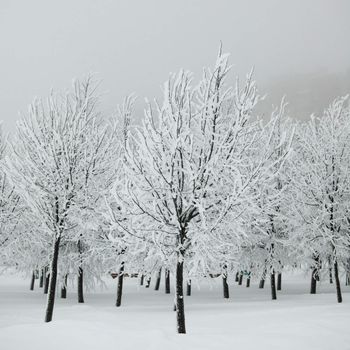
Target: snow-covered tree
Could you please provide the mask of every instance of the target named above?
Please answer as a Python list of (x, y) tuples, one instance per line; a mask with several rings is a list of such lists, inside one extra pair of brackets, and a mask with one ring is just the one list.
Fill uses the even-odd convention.
[[(347, 98), (338, 98), (331, 104), (322, 117), (317, 118), (313, 116), (309, 122), (299, 126), (296, 139), (298, 146), (296, 160), (292, 163), (295, 165), (291, 177), (294, 189), (294, 207), (300, 218), (299, 240), (305, 249), (306, 257), (313, 258), (313, 267), (330, 264), (333, 268), (338, 302), (342, 302), (342, 297), (339, 276), (339, 264), (346, 261), (350, 253), (349, 217), (350, 155), (350, 111)], [(316, 279), (315, 270), (312, 278)]]
[(21, 229), (23, 229), (21, 220), (25, 210), (23, 202), (17, 192), (15, 187), (11, 182), (5, 168), (5, 158), (9, 151), (7, 145), (7, 141), (0, 128), (0, 261), (3, 266), (6, 265), (10, 266), (19, 262), (16, 256), (14, 246), (16, 245), (17, 241), (21, 239)]
[[(270, 145), (270, 153), (268, 157), (268, 162), (272, 164), (269, 176), (264, 178), (258, 182), (253, 191), (256, 201), (254, 210), (250, 211), (247, 219), (249, 235), (248, 243), (245, 243), (246, 248), (243, 252), (243, 258), (246, 262), (243, 268), (259, 274), (264, 280), (269, 274), (271, 283), (271, 291), (272, 299), (277, 299), (275, 277), (277, 271), (280, 279), (283, 266), (289, 263), (289, 232), (290, 228), (288, 213), (288, 193), (289, 180), (285, 172), (285, 168), (288, 164), (288, 156), (290, 152), (293, 130), (293, 126), (290, 120), (284, 116), (286, 103), (282, 100), (280, 107), (276, 109), (272, 114), (269, 123), (265, 126), (266, 130), (266, 136), (271, 140), (261, 139), (262, 143)], [(258, 154), (251, 157), (260, 158)]]
[[(8, 163), (12, 179), (21, 197), (26, 202), (33, 217), (32, 221), (44, 223), (51, 238), (50, 269), (50, 281), (45, 321), (49, 323), (52, 319), (58, 270), (58, 256), (61, 242), (68, 239), (75, 227), (74, 216), (86, 186), (87, 168), (95, 172), (94, 162), (96, 158), (95, 150), (99, 143), (96, 139), (91, 140), (91, 128), (94, 129), (97, 122), (98, 114), (95, 109), (98, 101), (95, 84), (89, 78), (81, 82), (75, 82), (73, 92), (68, 92), (62, 96), (52, 93), (45, 103), (36, 99), (30, 107), (28, 115), (21, 119), (17, 126), (17, 134), (13, 144), (13, 154)], [(91, 151), (91, 141), (95, 146), (94, 151)]]
[(262, 177), (269, 173), (267, 159), (270, 153), (267, 148), (260, 151), (261, 158), (257, 161), (249, 158), (254, 149), (262, 146), (258, 141), (264, 129), (261, 122), (252, 118), (252, 111), (259, 100), (255, 84), (250, 74), (242, 88), (238, 82), (233, 89), (224, 84), (230, 68), (228, 64), (228, 56), (220, 53), (213, 71), (204, 69), (203, 77), (199, 84), (193, 88), (191, 73), (183, 71), (171, 77), (164, 87), (164, 100), (162, 105), (156, 103), (154, 108), (149, 104), (142, 126), (130, 131), (127, 142), (123, 167), (126, 177), (120, 176), (116, 181), (114, 188), (114, 195), (120, 210), (114, 213), (113, 220), (116, 228), (130, 236), (157, 247), (158, 255), (172, 259), (176, 277), (175, 300), (177, 315), (177, 329), (179, 333), (185, 333), (184, 295), (183, 288), (184, 265), (186, 261), (191, 265), (188, 269), (208, 272), (214, 258), (224, 267), (225, 259), (215, 253), (228, 251), (229, 247), (236, 246), (240, 236), (239, 218), (251, 202), (251, 187)]

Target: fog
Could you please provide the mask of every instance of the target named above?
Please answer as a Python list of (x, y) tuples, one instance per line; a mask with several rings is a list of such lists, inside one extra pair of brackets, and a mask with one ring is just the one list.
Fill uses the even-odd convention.
[(124, 0), (62, 0), (58, 1), (40, 0), (0, 0), (0, 116), (7, 131), (13, 130), (20, 111), (25, 112), (29, 104), (35, 96), (46, 96), (52, 87), (58, 90), (70, 87), (72, 79), (93, 71), (101, 81), (102, 107), (106, 113), (111, 113), (126, 94), (134, 92), (140, 97), (136, 113), (141, 114), (143, 97), (159, 96), (161, 86), (170, 73), (182, 68), (192, 70), (198, 79), (203, 66), (209, 66), (214, 63), (220, 40), (226, 52), (230, 52), (233, 71), (243, 77), (254, 65), (256, 78), (263, 94), (267, 93), (268, 97), (263, 108), (275, 102), (285, 93), (290, 101), (290, 113), (297, 118), (304, 118), (308, 113), (317, 112), (325, 106), (331, 98), (350, 91), (350, 48), (349, 44), (350, 24), (350, 0), (260, 0), (250, 1), (220, 0)]

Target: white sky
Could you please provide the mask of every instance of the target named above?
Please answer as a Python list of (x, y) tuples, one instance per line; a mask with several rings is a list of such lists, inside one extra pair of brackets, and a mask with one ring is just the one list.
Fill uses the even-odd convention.
[(135, 91), (139, 97), (159, 95), (160, 87), (170, 73), (182, 68), (189, 69), (199, 74), (202, 66), (213, 65), (220, 39), (224, 45), (224, 51), (230, 52), (235, 71), (243, 76), (254, 65), (259, 85), (267, 86), (287, 77), (312, 73), (342, 73), (350, 69), (350, 0), (344, 0), (136, 0), (0, 0), (0, 119), (4, 120), (5, 129), (12, 130), (19, 111), (24, 111), (35, 96), (46, 96), (51, 88), (62, 89), (70, 86), (72, 77), (80, 77), (89, 72), (97, 72), (102, 82), (102, 90), (109, 92), (104, 98), (104, 108), (110, 112), (125, 95)]

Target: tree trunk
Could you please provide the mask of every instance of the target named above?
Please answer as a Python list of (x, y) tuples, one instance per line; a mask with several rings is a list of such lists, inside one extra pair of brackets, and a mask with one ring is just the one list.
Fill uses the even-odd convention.
[(44, 269), (42, 269), (40, 270), (41, 274), (40, 272), (39, 288), (43, 288), (44, 276)]
[(243, 279), (243, 272), (240, 272), (239, 279), (239, 280), (238, 284), (241, 285), (242, 285)]
[(230, 298), (229, 297), (229, 287), (227, 281), (227, 276), (225, 272), (222, 276), (223, 288), (223, 297), (226, 299)]
[(235, 282), (239, 282), (239, 272), (236, 272), (235, 278)]
[(317, 268), (317, 273), (315, 278), (317, 282), (320, 282), (320, 276), (319, 271)]
[(338, 269), (338, 263), (336, 258), (335, 257), (334, 266), (334, 274), (336, 285), (337, 299), (338, 303), (341, 303), (342, 301), (342, 296), (340, 283)]
[(329, 265), (329, 283), (332, 284), (333, 284), (332, 268), (331, 258), (329, 257), (328, 261)]
[(313, 271), (314, 280), (315, 279), (317, 283), (318, 282), (320, 281), (320, 277), (319, 272), (321, 265), (320, 259), (318, 253), (316, 253), (313, 255), (314, 263), (315, 261)]
[(50, 274), (48, 274), (48, 269), (46, 266), (45, 271), (45, 279), (44, 290), (44, 294), (48, 294), (49, 284), (50, 278)]
[(345, 283), (346, 286), (350, 285), (350, 260), (348, 257), (346, 264), (346, 268)]
[(249, 288), (250, 286), (251, 277), (251, 273), (249, 273), (246, 281), (246, 287)]
[(144, 282), (144, 276), (142, 273), (140, 280), (140, 286), (143, 286)]
[(122, 297), (123, 287), (124, 269), (124, 262), (122, 262), (119, 271), (118, 278), (117, 295), (116, 306), (119, 307), (121, 306)]
[(155, 286), (155, 290), (158, 291), (160, 286), (161, 276), (162, 268), (160, 268), (158, 273)]
[(275, 273), (274, 271), (270, 274), (271, 290), (271, 294), (272, 300), (276, 300), (277, 298), (276, 288), (275, 279)]
[(266, 269), (267, 268), (265, 268), (262, 275), (259, 285), (259, 288), (262, 289), (264, 288), (265, 281), (267, 272)]
[(33, 271), (32, 273), (30, 286), (30, 290), (34, 290), (35, 278), (35, 272)]
[(78, 303), (84, 303), (83, 288), (83, 270), (81, 266), (79, 266), (78, 271)]
[(191, 282), (190, 278), (187, 282), (186, 294), (187, 296), (191, 296)]
[(259, 289), (263, 289), (264, 288), (265, 280), (266, 279), (261, 279), (259, 283)]
[(58, 260), (60, 241), (60, 237), (56, 238), (55, 238), (53, 255), (51, 264), (50, 279), (48, 290), (47, 308), (46, 309), (45, 322), (51, 322), (52, 320), (54, 306), (57, 278), (57, 272)]
[(316, 277), (317, 272), (318, 272), (316, 267), (314, 267), (312, 271), (311, 278), (310, 294), (316, 294), (317, 280), (317, 275)]
[(178, 259), (176, 269), (176, 302), (177, 324), (177, 330), (179, 334), (183, 334), (186, 333), (185, 322), (184, 304), (183, 287), (183, 260), (180, 261), (179, 256)]
[(61, 290), (61, 297), (62, 299), (66, 299), (67, 295), (67, 279), (68, 275), (66, 273), (64, 280)]
[(170, 271), (167, 269), (165, 269), (165, 294), (170, 294)]
[(279, 292), (282, 288), (282, 274), (280, 271), (277, 276), (277, 289)]
[[(80, 258), (80, 264), (78, 270), (78, 303), (84, 303), (83, 286), (83, 271), (82, 264), (83, 266), (82, 251), (82, 244), (80, 239), (79, 239), (77, 244)], [(82, 237), (82, 234), (79, 236)]]

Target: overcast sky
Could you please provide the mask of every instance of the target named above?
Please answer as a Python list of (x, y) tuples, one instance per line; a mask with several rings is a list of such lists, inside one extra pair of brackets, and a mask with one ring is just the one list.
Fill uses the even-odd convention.
[(5, 130), (12, 130), (20, 111), (25, 112), (28, 105), (35, 96), (46, 96), (51, 88), (62, 89), (70, 86), (72, 78), (80, 77), (89, 72), (97, 72), (102, 82), (102, 89), (107, 92), (103, 100), (105, 111), (112, 111), (125, 95), (134, 92), (141, 97), (159, 95), (160, 87), (170, 73), (182, 68), (193, 70), (198, 76), (202, 67), (213, 64), (220, 40), (224, 43), (224, 51), (232, 53), (231, 60), (237, 73), (242, 75), (255, 65), (255, 76), (261, 86), (266, 87), (294, 76), (338, 73), (339, 78), (350, 69), (350, 0), (344, 0), (181, 0), (29, 0), (0, 0), (0, 119), (4, 120)]

